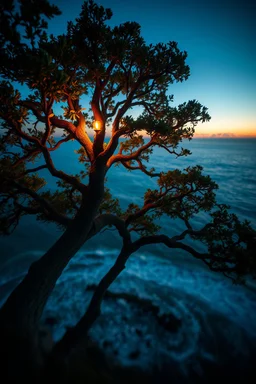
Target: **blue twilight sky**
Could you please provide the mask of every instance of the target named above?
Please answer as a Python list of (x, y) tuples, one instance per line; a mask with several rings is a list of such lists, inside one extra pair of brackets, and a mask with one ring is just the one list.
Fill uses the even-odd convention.
[[(249, 0), (143, 0), (101, 0), (96, 2), (106, 7), (111, 8), (114, 14), (110, 25), (115, 25), (127, 21), (136, 21), (142, 26), (142, 35), (148, 43), (167, 42), (171, 40), (177, 41), (180, 49), (188, 51), (187, 61), (191, 69), (191, 76), (187, 82), (173, 85), (169, 92), (174, 94), (174, 103), (179, 103), (192, 99), (198, 99), (201, 103), (209, 108), (209, 112), (212, 117), (210, 122), (198, 126), (197, 134), (210, 136), (220, 134), (241, 136), (248, 135), (256, 135), (256, 4)], [(74, 20), (79, 14), (83, 0), (51, 0), (63, 11), (62, 15), (49, 22), (50, 29), (54, 34), (63, 33), (63, 28), (68, 20)]]

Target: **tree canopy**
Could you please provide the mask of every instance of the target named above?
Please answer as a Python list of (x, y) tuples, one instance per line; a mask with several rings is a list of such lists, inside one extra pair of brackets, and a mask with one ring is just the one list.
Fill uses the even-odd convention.
[[(126, 212), (121, 212), (118, 202), (106, 188), (99, 213), (119, 214), (129, 232), (134, 231), (143, 236), (152, 236), (138, 240), (141, 244), (160, 241), (156, 234), (158, 227), (153, 220), (163, 215), (183, 220), (187, 228), (179, 237), (168, 241), (180, 247), (183, 239), (188, 235), (207, 243), (209, 254), (197, 255), (213, 269), (238, 274), (249, 272), (252, 261), (248, 264), (241, 255), (246, 249), (246, 235), (253, 231), (247, 222), (240, 223), (234, 214), (228, 214), (226, 206), (216, 204), (214, 192), (218, 186), (207, 176), (203, 176), (201, 166), (188, 168), (182, 172), (177, 170), (158, 173), (146, 166), (154, 147), (159, 147), (175, 156), (186, 156), (191, 153), (180, 146), (182, 139), (192, 139), (196, 123), (209, 121), (210, 117), (205, 107), (194, 99), (172, 107), (173, 97), (168, 95), (172, 83), (187, 80), (189, 76), (189, 68), (186, 63), (187, 53), (180, 51), (176, 42), (171, 41), (167, 44), (148, 45), (141, 35), (140, 26), (134, 22), (128, 22), (112, 28), (107, 24), (113, 13), (91, 1), (84, 3), (79, 17), (73, 22), (68, 23), (66, 32), (59, 36), (47, 35), (47, 19), (60, 14), (59, 8), (44, 1), (21, 1), (18, 9), (12, 1), (2, 2), (0, 43), (1, 93), (0, 113), (1, 121), (1, 232), (10, 233), (17, 225), (21, 216), (34, 213), (40, 220), (51, 221), (66, 227), (77, 213), (87, 187), (88, 176), (97, 160), (105, 163), (105, 173), (115, 164), (120, 164), (129, 170), (139, 170), (149, 176), (158, 178), (158, 190), (146, 190), (143, 207), (131, 203)], [(56, 168), (50, 154), (70, 140), (76, 140), (81, 144), (79, 161), (85, 164), (84, 169), (79, 175), (68, 174)], [(201, 231), (194, 231), (188, 221), (202, 210), (210, 212), (212, 219)], [(40, 175), (40, 169), (47, 169), (52, 176), (58, 179), (58, 188), (54, 193), (44, 188), (46, 183)], [(143, 108), (142, 114), (135, 119), (130, 111), (135, 105)], [(83, 99), (90, 98), (91, 109), (87, 113), (83, 112)], [(92, 140), (89, 136), (95, 120), (100, 127)], [(110, 141), (105, 143), (106, 127), (112, 128)], [(55, 133), (61, 129), (63, 138), (58, 138)], [(22, 97), (21, 86), (27, 96)], [(145, 132), (150, 139), (144, 139)], [(30, 166), (39, 162), (39, 166)]]
[[(171, 91), (173, 83), (186, 81), (191, 73), (186, 63), (187, 53), (179, 49), (176, 42), (148, 44), (141, 35), (140, 25), (135, 22), (127, 22), (115, 27), (110, 26), (111, 10), (98, 5), (91, 0), (84, 3), (79, 17), (74, 21), (70, 21), (62, 35), (47, 34), (47, 20), (60, 14), (59, 9), (45, 0), (25, 0), (16, 2), (3, 0), (0, 7), (0, 108), (1, 130), (0, 145), (1, 149), (0, 168), (0, 228), (2, 235), (10, 234), (17, 226), (23, 215), (34, 215), (43, 222), (54, 222), (63, 229), (64, 234), (55, 247), (73, 230), (73, 243), (77, 243), (77, 247), (70, 246), (70, 252), (59, 268), (63, 268), (83, 243), (106, 226), (115, 226), (123, 240), (123, 246), (114, 266), (100, 283), (89, 308), (96, 308), (107, 288), (124, 267), (129, 256), (145, 245), (160, 243), (170, 248), (182, 249), (203, 262), (212, 270), (221, 272), (236, 282), (242, 282), (247, 275), (256, 276), (255, 241), (255, 231), (246, 220), (242, 222), (222, 204), (216, 203), (217, 184), (204, 174), (200, 165), (181, 170), (163, 169), (160, 173), (147, 165), (155, 147), (160, 148), (172, 158), (191, 155), (190, 151), (180, 146), (184, 139), (192, 139), (196, 125), (211, 120), (207, 108), (194, 99), (175, 106)], [(146, 189), (142, 205), (131, 203), (126, 210), (122, 210), (117, 199), (104, 184), (108, 172), (115, 164), (132, 172), (137, 171), (157, 180), (155, 189)], [(69, 174), (55, 166), (52, 154), (71, 140), (76, 140), (80, 145), (78, 161), (82, 162), (83, 170), (78, 174)], [(163, 216), (183, 221), (184, 229), (179, 235), (162, 234), (159, 219)], [(193, 228), (193, 218), (203, 212), (208, 212), (209, 222), (199, 229)], [(42, 169), (58, 181), (55, 192), (47, 188), (46, 181), (41, 174)], [(205, 252), (198, 252), (187, 238), (205, 243)], [(46, 261), (54, 264), (54, 255), (50, 261), (43, 256), (41, 262), (47, 276)], [(32, 267), (22, 286), (26, 285), (36, 269)], [(62, 270), (60, 269), (49, 286), (49, 294)], [(141, 115), (134, 117), (132, 107), (140, 107)], [(77, 329), (89, 327), (89, 323), (82, 323), (85, 318), (80, 321)], [(23, 291), (18, 286), (15, 295)], [(110, 140), (105, 138), (109, 130)]]

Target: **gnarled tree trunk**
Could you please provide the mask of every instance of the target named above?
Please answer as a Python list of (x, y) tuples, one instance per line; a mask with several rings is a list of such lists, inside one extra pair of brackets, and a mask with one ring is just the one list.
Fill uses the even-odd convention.
[(102, 199), (104, 190), (104, 169), (102, 167), (90, 175), (90, 183), (82, 205), (78, 213), (72, 222), (62, 235), (50, 249), (37, 261), (33, 263), (24, 279), (15, 289), (11, 294), (1, 309), (0, 314), (0, 324), (1, 348), (3, 351), (4, 359), (2, 365), (11, 383), (23, 379), (37, 381), (44, 363), (39, 344), (39, 337), (38, 332), (40, 319), (46, 303), (55, 285), (63, 270), (71, 259), (85, 242)]

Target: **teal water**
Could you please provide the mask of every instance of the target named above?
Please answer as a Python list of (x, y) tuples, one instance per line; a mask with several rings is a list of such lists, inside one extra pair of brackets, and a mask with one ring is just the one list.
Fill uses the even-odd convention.
[[(182, 169), (199, 164), (204, 167), (204, 173), (210, 175), (219, 185), (217, 196), (219, 202), (229, 204), (233, 212), (237, 214), (242, 220), (247, 218), (256, 228), (256, 139), (195, 139), (190, 142), (184, 141), (183, 146), (192, 150), (192, 155), (187, 157), (175, 158), (161, 149), (155, 149), (149, 167), (154, 166), (158, 171), (178, 168)], [(1, 251), (0, 266), (11, 257), (35, 249), (39, 252), (48, 248), (60, 233), (54, 225), (43, 225), (35, 221), (33, 217), (28, 216), (22, 220), (21, 224), (10, 238), (0, 238), (2, 253)], [(114, 197), (119, 198), (122, 207), (125, 208), (131, 201), (139, 205), (143, 200), (143, 196), (147, 188), (155, 188), (156, 180), (148, 177), (139, 171), (129, 172), (123, 167), (113, 167), (107, 175), (108, 183)], [(52, 156), (56, 167), (70, 173), (78, 173), (82, 166), (77, 160), (77, 155), (73, 152), (79, 147), (75, 141), (64, 145)], [(163, 232), (178, 234), (183, 228), (182, 223), (178, 221), (174, 223), (164, 218), (162, 222)], [(115, 232), (111, 232), (111, 236), (101, 234), (100, 243), (103, 248), (111, 249), (119, 239)], [(48, 180), (47, 188), (56, 189), (56, 180), (48, 176), (47, 171), (43, 170), (39, 173)], [(206, 215), (202, 213), (194, 220), (198, 226), (202, 225), (207, 219)], [(99, 243), (97, 238), (86, 245), (86, 249), (93, 250)], [(163, 254), (163, 246), (157, 246), (158, 252)]]
[[(243, 363), (252, 355), (256, 345), (256, 296), (254, 283), (248, 288), (235, 286), (227, 279), (211, 272), (187, 254), (167, 249), (160, 245), (155, 245), (141, 250), (129, 260), (125, 271), (110, 289), (117, 294), (125, 293), (148, 299), (164, 313), (171, 313), (182, 321), (182, 327), (172, 335), (158, 326), (150, 314), (141, 314), (137, 307), (122, 299), (115, 301), (105, 300), (103, 307), (103, 315), (92, 330), (92, 336), (113, 357), (124, 365), (135, 365), (148, 368), (157, 360), (160, 365), (167, 361), (177, 365), (179, 371), (185, 374), (192, 365), (199, 375), (203, 374), (203, 361), (219, 364), (224, 360)], [(181, 169), (198, 164), (220, 185), (217, 194), (220, 203), (229, 204), (233, 212), (239, 215), (241, 219), (249, 219), (256, 228), (256, 140), (240, 139), (195, 139), (190, 142), (185, 142), (183, 146), (189, 148), (193, 153), (190, 157), (176, 159), (163, 151), (158, 149), (154, 151), (150, 165), (158, 170)], [(73, 325), (82, 314), (92, 293), (86, 287), (97, 283), (114, 261), (120, 248), (121, 242), (116, 232), (111, 230), (99, 235), (88, 242), (71, 262), (60, 279), (45, 310), (44, 319), (55, 318), (53, 329), (56, 340), (61, 336), (67, 326)], [(0, 265), (0, 300), (3, 302), (9, 293), (25, 273), (31, 262), (44, 253), (60, 234), (59, 230), (53, 225), (43, 225), (31, 217), (26, 217), (11, 237), (0, 239), (1, 252)], [(137, 171), (131, 173), (120, 167), (113, 167), (108, 174), (108, 184), (114, 196), (119, 198), (123, 208), (131, 202), (139, 204), (146, 189), (154, 187), (156, 181)], [(56, 167), (71, 173), (78, 172), (80, 165), (74, 152), (77, 146), (74, 141), (62, 147), (53, 157)], [(183, 230), (181, 222), (163, 219), (161, 233), (176, 234)], [(202, 213), (194, 222), (199, 228), (208, 218)], [(140, 351), (136, 360), (128, 358), (139, 345)], [(54, 189), (55, 181), (49, 179), (48, 187)], [(106, 334), (110, 342), (106, 346)]]

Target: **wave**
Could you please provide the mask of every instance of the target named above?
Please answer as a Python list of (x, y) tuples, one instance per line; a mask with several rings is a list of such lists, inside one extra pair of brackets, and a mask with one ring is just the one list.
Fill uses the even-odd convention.
[[(244, 361), (252, 352), (256, 346), (256, 326), (255, 322), (256, 306), (256, 298), (255, 293), (234, 285), (220, 276), (195, 267), (191, 269), (188, 265), (178, 265), (141, 254), (129, 262), (126, 269), (111, 287), (102, 305), (102, 315), (97, 321), (91, 331), (91, 336), (108, 357), (125, 366), (143, 367), (147, 371), (154, 365), (174, 364), (179, 371), (187, 372), (191, 364), (200, 372), (205, 361), (215, 364), (232, 359)], [(67, 328), (75, 325), (86, 309), (92, 294), (92, 289), (113, 263), (116, 255), (110, 253), (105, 257), (86, 258), (86, 253), (81, 253), (72, 263), (60, 279), (49, 301), (43, 319), (55, 319), (54, 336), (56, 340), (62, 336)], [(165, 325), (159, 323), (159, 318), (170, 318), (176, 320), (176, 327), (173, 331)], [(145, 311), (145, 301), (151, 304)], [(149, 309), (157, 308), (157, 314)]]
[[(127, 367), (134, 366), (148, 371), (156, 363), (158, 367), (171, 366), (186, 376), (192, 365), (197, 372), (203, 372), (205, 364), (219, 364), (231, 359), (241, 365), (256, 348), (256, 294), (243, 287), (233, 285), (230, 281), (195, 264), (158, 258), (147, 253), (139, 253), (128, 261), (126, 269), (112, 285), (102, 305), (102, 315), (96, 322), (91, 331), (91, 336), (100, 348), (104, 350), (110, 360)], [(42, 322), (52, 330), (55, 340), (60, 339), (68, 327), (75, 325), (86, 309), (96, 285), (112, 265), (118, 253), (118, 249), (99, 248), (94, 251), (81, 251), (71, 261), (58, 281), (44, 311)], [(38, 250), (31, 253), (23, 253), (18, 256), (13, 267), (14, 260), (10, 260), (1, 271), (6, 279), (1, 279), (0, 298), (2, 302), (26, 272), (25, 266), (28, 260), (36, 260), (42, 251)]]

